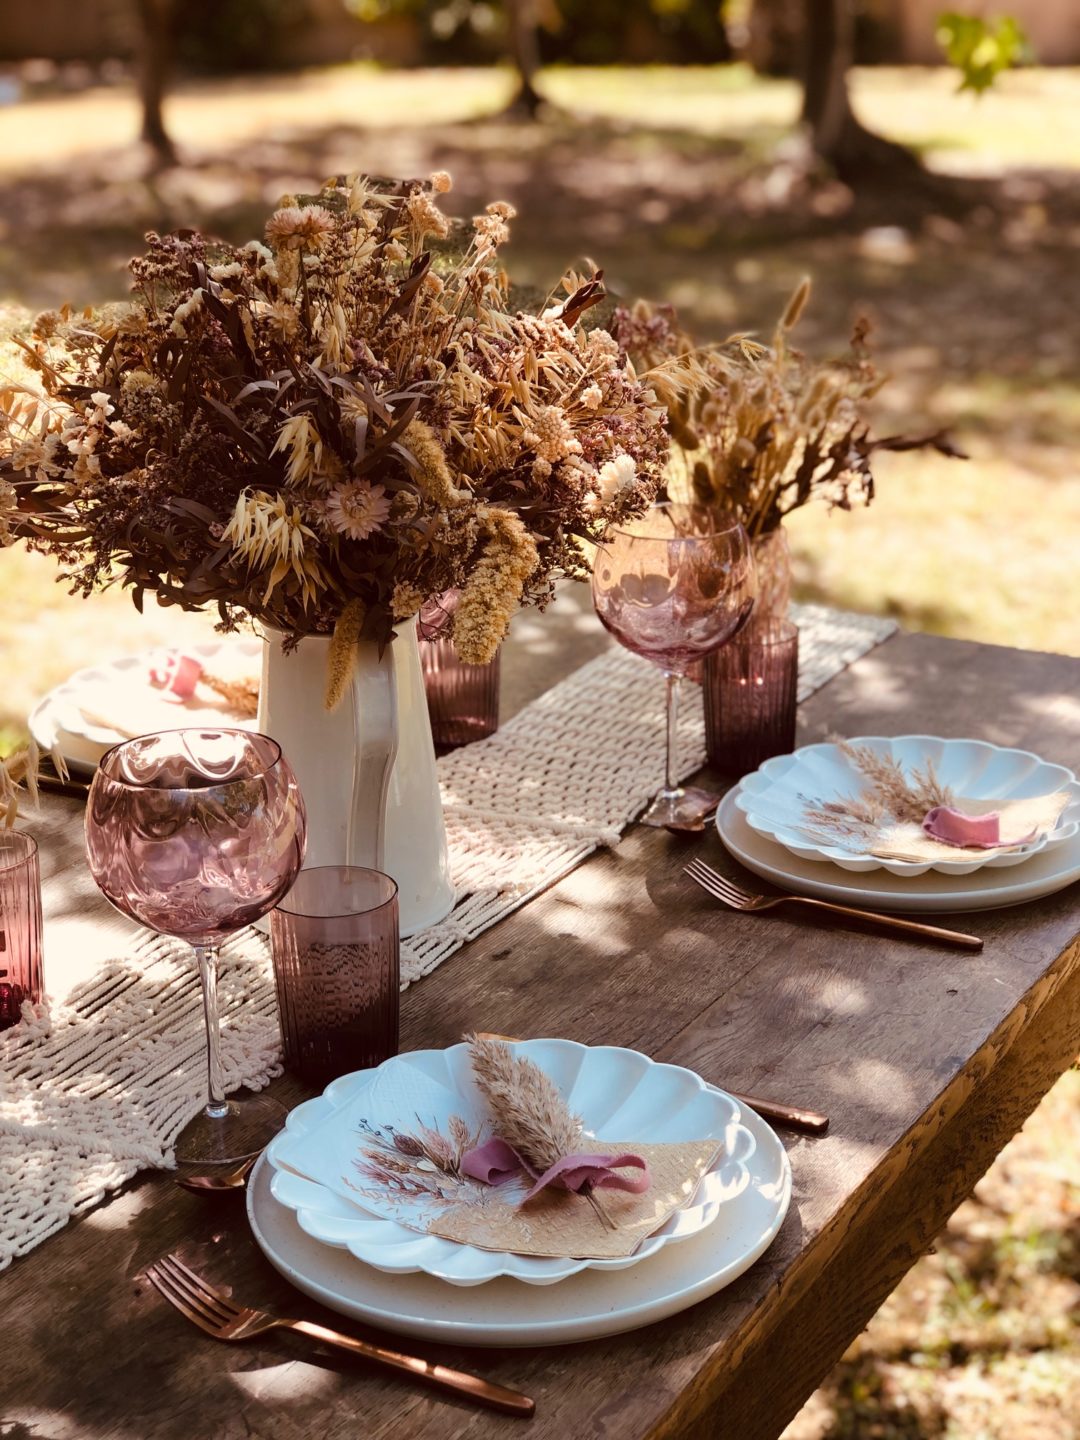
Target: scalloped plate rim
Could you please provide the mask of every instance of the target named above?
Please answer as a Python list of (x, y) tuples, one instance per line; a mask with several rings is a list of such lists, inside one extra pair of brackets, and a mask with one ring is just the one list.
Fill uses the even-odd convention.
[[(347, 1250), (358, 1261), (389, 1274), (423, 1273), (465, 1289), (503, 1277), (539, 1287), (553, 1284), (588, 1269), (609, 1270), (624, 1269), (654, 1256), (668, 1244), (693, 1239), (716, 1221), (726, 1204), (738, 1197), (750, 1182), (747, 1165), (756, 1144), (752, 1133), (742, 1122), (742, 1108), (727, 1092), (707, 1082), (687, 1067), (660, 1061), (627, 1047), (605, 1045), (593, 1046), (558, 1037), (537, 1037), (517, 1043), (521, 1046), (551, 1044), (581, 1052), (608, 1052), (644, 1059), (649, 1070), (655, 1068), (678, 1072), (692, 1081), (697, 1091), (725, 1101), (741, 1134), (750, 1140), (750, 1149), (734, 1162), (742, 1175), (736, 1193), (704, 1203), (715, 1213), (691, 1233), (647, 1236), (634, 1255), (627, 1257), (559, 1261), (557, 1257), (530, 1257), (508, 1252), (487, 1251), (418, 1234), (418, 1239), (453, 1247), (453, 1252), (467, 1251), (496, 1267), (471, 1277), (448, 1273), (435, 1257), (421, 1265), (410, 1261), (393, 1266), (358, 1253), (344, 1240), (327, 1238), (311, 1229), (317, 1212), (284, 1199), (271, 1188), (278, 1202), (292, 1210), (305, 1233), (320, 1243)], [(381, 1067), (374, 1067), (335, 1079), (319, 1095), (294, 1108), (286, 1120), (286, 1131), (305, 1127), (309, 1116), (322, 1120), (362, 1090), (356, 1077), (373, 1077)], [(417, 1059), (465, 1048), (462, 1041), (458, 1045), (403, 1052), (384, 1064), (405, 1059)], [(275, 1159), (275, 1140), (266, 1150), (268, 1166), (275, 1172), (293, 1173)], [(675, 1215), (693, 1207), (701, 1187), (700, 1183), (690, 1200)], [(396, 1223), (372, 1213), (371, 1219), (392, 1227)], [(319, 1183), (302, 1178), (306, 1184), (325, 1190)], [(558, 1273), (549, 1273), (553, 1262), (559, 1265)], [(349, 1202), (367, 1216), (357, 1202)], [(664, 1224), (671, 1224), (674, 1214)]]
[[(147, 662), (150, 656), (162, 649), (177, 648), (164, 645), (144, 649), (80, 668), (46, 693), (35, 705), (28, 716), (27, 727), (40, 749), (48, 751), (60, 741), (60, 729), (71, 738), (108, 749), (124, 738), (116, 731), (87, 722), (81, 729), (61, 724), (56, 708), (81, 686), (95, 680), (107, 680), (112, 672), (125, 672)], [(262, 641), (251, 635), (207, 641), (193, 642), (182, 647), (185, 651), (212, 656), (232, 646), (253, 657), (261, 651)], [(82, 758), (63, 755), (75, 773), (90, 772), (94, 767)]]
[[(864, 852), (855, 852), (835, 846), (818, 846), (797, 840), (777, 822), (754, 812), (754, 801), (761, 798), (761, 787), (788, 774), (802, 755), (837, 750), (836, 742), (822, 741), (802, 746), (792, 753), (771, 758), (741, 780), (734, 802), (754, 832), (806, 860), (821, 863), (833, 863), (850, 872), (863, 873), (881, 868), (897, 876), (917, 876), (931, 870), (960, 877), (986, 867), (1011, 868), (1074, 837), (1080, 830), (1080, 821), (1068, 820), (1034, 844), (1013, 854), (982, 860), (976, 857), (923, 863), (883, 859)], [(869, 735), (851, 737), (849, 744), (885, 743), (891, 747), (896, 742), (927, 742), (937, 745), (968, 745), (993, 753), (1010, 755), (1036, 762), (1039, 767), (1060, 773), (1062, 786), (1077, 787), (1077, 794), (1063, 814), (1080, 804), (1080, 783), (1072, 769), (1019, 747), (998, 745), (975, 737), (949, 737), (918, 733), (891, 736)]]

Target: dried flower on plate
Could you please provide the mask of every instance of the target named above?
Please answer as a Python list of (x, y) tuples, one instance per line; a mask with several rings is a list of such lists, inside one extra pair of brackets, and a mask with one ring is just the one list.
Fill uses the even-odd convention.
[[(541, 1068), (525, 1056), (515, 1055), (509, 1044), (493, 1037), (470, 1037), (470, 1061), (476, 1082), (487, 1104), (493, 1133), (492, 1138), (463, 1156), (463, 1172), (487, 1183), (497, 1185), (526, 1173), (534, 1182), (522, 1199), (523, 1205), (550, 1186), (586, 1197), (603, 1224), (612, 1224), (593, 1193), (599, 1187), (640, 1194), (648, 1189), (651, 1181), (647, 1162), (637, 1153), (608, 1154), (580, 1151), (585, 1135), (580, 1117), (573, 1115), (558, 1089)], [(640, 1172), (631, 1178), (617, 1172), (627, 1168)]]
[(582, 1120), (571, 1113), (565, 1100), (549, 1077), (534, 1063), (523, 1056), (516, 1056), (507, 1042), (491, 1038), (471, 1037), (469, 1041), (473, 1074), (488, 1107), (495, 1134), (541, 1174), (577, 1147), (583, 1135)]

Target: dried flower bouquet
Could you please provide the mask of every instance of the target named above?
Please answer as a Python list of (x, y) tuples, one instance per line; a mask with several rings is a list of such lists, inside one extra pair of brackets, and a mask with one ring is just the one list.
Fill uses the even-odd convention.
[(232, 247), (191, 231), (147, 236), (147, 252), (131, 262), (133, 301), (99, 313), (45, 312), (22, 343), (41, 388), (12, 384), (0, 390), (0, 544), (18, 539), (57, 557), (77, 594), (115, 582), (188, 609), (216, 606), (223, 631), (250, 616), (290, 638), (333, 634), (331, 690), (340, 693), (358, 637), (385, 644), (426, 599), (459, 587), (453, 637), (464, 661), (483, 664), (493, 656), (519, 603), (545, 603), (556, 576), (586, 570), (584, 543), (597, 540), (608, 523), (644, 509), (654, 496), (668, 455), (663, 408), (607, 330), (584, 330), (579, 319), (603, 294), (599, 277), (567, 277), (564, 298), (534, 315), (514, 310), (497, 254), (513, 213), (508, 204), (491, 204), (459, 241), (434, 198), (450, 184), (440, 173), (427, 182), (334, 178), (315, 196), (285, 199), (266, 224), (265, 240)]
[[(810, 283), (803, 279), (789, 301), (768, 346), (738, 334), (722, 344), (700, 347), (682, 327), (673, 308), (641, 302), (616, 311), (612, 332), (637, 366), (655, 368), (658, 390), (668, 407), (673, 444), (668, 484), (674, 495), (723, 509), (742, 522), (753, 541), (776, 530), (788, 514), (815, 498), (842, 510), (873, 500), (874, 484), (871, 463), (875, 451), (932, 448), (947, 456), (966, 458), (942, 430), (925, 436), (873, 437), (863, 409), (884, 383), (869, 357), (867, 322), (856, 323), (849, 353), (840, 359), (812, 360), (791, 345), (789, 336), (809, 300)], [(678, 384), (667, 382), (676, 373)]]

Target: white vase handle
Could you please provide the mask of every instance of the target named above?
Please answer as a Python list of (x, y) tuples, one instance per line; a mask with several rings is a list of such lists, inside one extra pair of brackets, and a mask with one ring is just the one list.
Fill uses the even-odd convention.
[(353, 725), (356, 738), (352, 779), (352, 797), (347, 844), (350, 865), (385, 870), (386, 800), (398, 746), (398, 725), (394, 646), (387, 644), (380, 655), (378, 645), (364, 640), (358, 644), (358, 655), (348, 703), (353, 706)]

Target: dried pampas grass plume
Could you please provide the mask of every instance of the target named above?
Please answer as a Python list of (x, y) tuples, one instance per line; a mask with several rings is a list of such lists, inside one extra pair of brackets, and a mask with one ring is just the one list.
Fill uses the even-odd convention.
[(522, 1056), (516, 1056), (505, 1041), (473, 1035), (467, 1037), (473, 1074), (489, 1109), (495, 1134), (514, 1149), (537, 1173), (543, 1173), (559, 1160), (574, 1152), (582, 1136), (582, 1121), (573, 1115), (556, 1086), (536, 1064)]
[[(32, 805), (37, 807), (39, 800), (38, 779), (40, 752), (35, 742), (31, 738), (26, 747), (19, 749), (0, 761), (0, 828), (12, 828), (18, 816), (19, 799), (23, 786)], [(68, 780), (68, 771), (66, 762), (55, 747), (50, 754), (55, 769), (61, 780)]]
[(870, 746), (857, 746), (841, 739), (838, 743), (838, 749), (868, 781), (868, 803), (873, 809), (890, 815), (898, 821), (919, 824), (931, 809), (941, 806), (953, 806), (957, 801), (950, 787), (942, 785), (932, 758), (928, 758), (925, 768), (913, 767), (909, 781), (900, 762), (890, 755), (879, 755)]
[(365, 607), (362, 600), (355, 598), (348, 602), (338, 616), (328, 652), (327, 684), (324, 703), (327, 710), (332, 711), (338, 707), (350, 683), (356, 662), (357, 645), (365, 615)]

